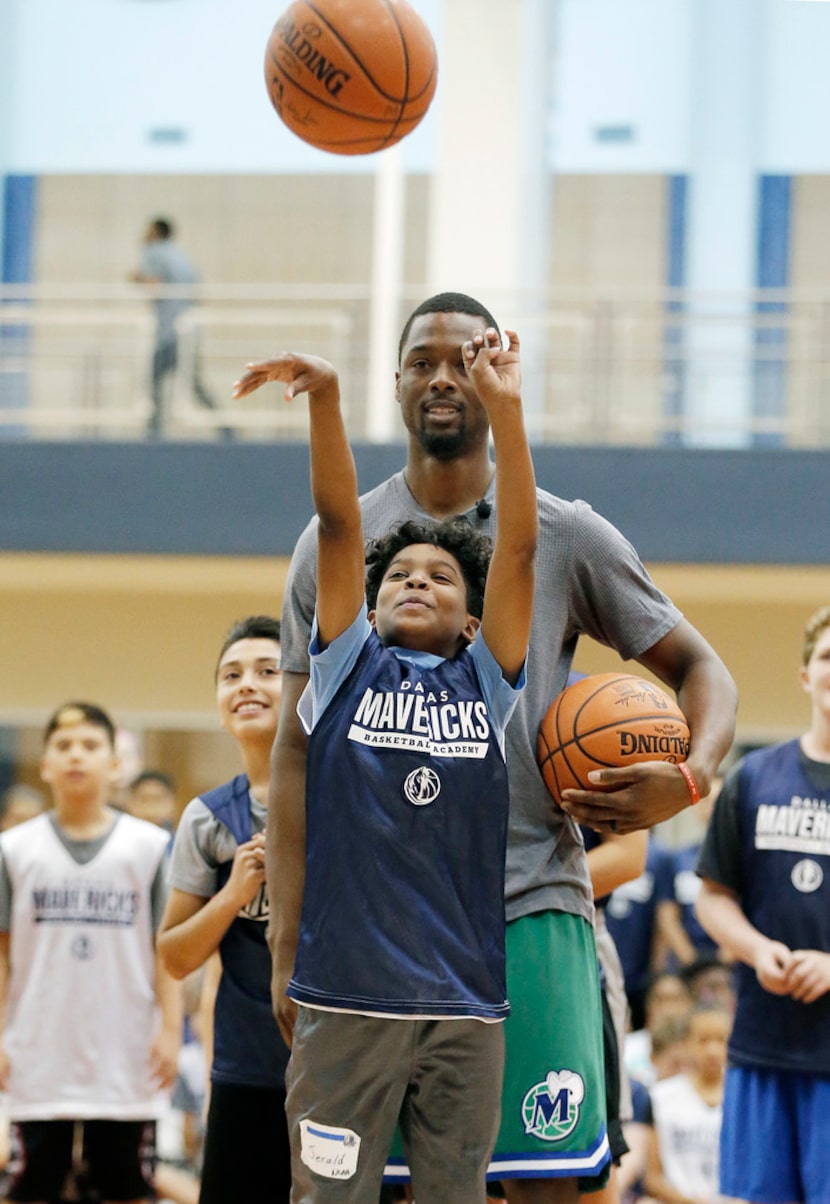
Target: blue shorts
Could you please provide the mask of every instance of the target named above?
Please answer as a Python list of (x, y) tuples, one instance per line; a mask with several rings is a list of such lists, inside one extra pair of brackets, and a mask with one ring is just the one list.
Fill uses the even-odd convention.
[(830, 1077), (794, 1071), (782, 1071), (730, 1066), (726, 1075), (721, 1136), (720, 1169), (720, 1187), (723, 1194), (759, 1204), (785, 1204), (794, 1200), (808, 1204), (830, 1204)]

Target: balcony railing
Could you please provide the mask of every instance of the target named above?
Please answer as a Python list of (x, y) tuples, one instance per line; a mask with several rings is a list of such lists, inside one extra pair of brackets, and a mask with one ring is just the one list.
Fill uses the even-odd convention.
[[(633, 289), (615, 294), (562, 291), (500, 298), (499, 311), (522, 335), (523, 389), (531, 438), (538, 443), (735, 446), (762, 442), (787, 447), (829, 447), (830, 439), (830, 293), (776, 292), (722, 296)], [(369, 346), (371, 296), (368, 288), (227, 286), (200, 287), (193, 306), (180, 315), (180, 357), (165, 397), (165, 438), (210, 440), (229, 428), (241, 439), (301, 439), (306, 431), (305, 407), (285, 405), (275, 385), (235, 403), (230, 391), (244, 364), (291, 348), (330, 358), (339, 370), (347, 423), (352, 438), (369, 440), (387, 437), (376, 429), (369, 393), (371, 360), (380, 350)], [(55, 439), (142, 439), (151, 413), (150, 374), (154, 337), (153, 298), (186, 296), (181, 289), (89, 286), (0, 286), (0, 438)], [(191, 382), (197, 356), (203, 380), (218, 403), (215, 411), (202, 408), (193, 396)], [(401, 297), (400, 323), (423, 296)], [(389, 372), (389, 407), (394, 406), (392, 371)]]

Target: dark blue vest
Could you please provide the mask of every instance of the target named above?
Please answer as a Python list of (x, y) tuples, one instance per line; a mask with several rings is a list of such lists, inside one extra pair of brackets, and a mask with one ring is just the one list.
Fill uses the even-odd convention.
[(670, 852), (650, 836), (645, 870), (637, 879), (623, 884), (614, 891), (606, 908), (606, 921), (621, 960), (627, 991), (642, 991), (648, 984), (651, 972), (657, 905), (671, 897), (672, 858)]
[[(819, 792), (806, 774), (800, 758), (798, 740), (748, 754), (739, 775), (739, 834), (743, 859), (742, 908), (752, 924), (768, 937), (781, 941), (792, 949), (815, 949), (830, 953), (830, 792)], [(764, 992), (750, 966), (738, 965), (739, 1000), (729, 1051), (735, 1063), (830, 1074), (830, 993), (810, 1005)]]
[(710, 958), (717, 955), (718, 946), (701, 925), (697, 919), (694, 901), (688, 901), (687, 894), (682, 888), (682, 879), (692, 875), (699, 881), (695, 873), (702, 844), (697, 843), (675, 850), (673, 859), (674, 894), (680, 910), (680, 919), (687, 936), (695, 948), (696, 956), (700, 958)]
[(399, 659), (372, 634), (362, 649), (354, 668), (312, 731), (308, 755), (306, 876), (298, 956), (289, 994), (298, 1001), (332, 1008), (398, 1015), (471, 1016), (501, 1018), (507, 1014), (504, 959), (504, 867), (508, 803), (506, 767), (486, 710), (473, 661), (467, 652), (429, 669)]
[[(211, 1077), (216, 1082), (270, 1088), (282, 1088), (289, 1052), (281, 1036), (273, 1014), (270, 994), (271, 960), (266, 941), (268, 913), (267, 895), (264, 886), (247, 909), (249, 915), (237, 915), (219, 945), (223, 970), (215, 1006), (214, 1049)], [(232, 834), (239, 845), (252, 837), (248, 777), (243, 774), (200, 797), (205, 805)], [(218, 889), (226, 884), (232, 868), (232, 859), (218, 866)]]

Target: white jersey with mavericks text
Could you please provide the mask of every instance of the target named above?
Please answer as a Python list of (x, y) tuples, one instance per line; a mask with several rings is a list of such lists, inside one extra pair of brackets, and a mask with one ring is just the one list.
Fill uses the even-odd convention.
[(719, 1142), (723, 1107), (708, 1105), (684, 1073), (660, 1081), (651, 1087), (653, 1114), (663, 1173), (673, 1188), (687, 1196), (702, 1200), (719, 1199)]
[(163, 864), (169, 837), (161, 828), (122, 813), (92, 859), (80, 864), (63, 844), (48, 814), (40, 816), (6, 832), (0, 840), (4, 868), (10, 885), (10, 965), (4, 1043), (10, 1066), (9, 1109), (13, 1120), (72, 1118), (147, 1119), (158, 1112), (158, 1093), (149, 1073), (149, 1053), (157, 1022), (154, 977), (153, 887)]

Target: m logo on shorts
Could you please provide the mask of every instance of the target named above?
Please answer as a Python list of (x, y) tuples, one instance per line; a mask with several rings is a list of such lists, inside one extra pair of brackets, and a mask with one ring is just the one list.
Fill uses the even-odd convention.
[(567, 1069), (548, 1072), (545, 1080), (533, 1086), (525, 1095), (522, 1105), (522, 1116), (526, 1133), (548, 1142), (559, 1142), (572, 1132), (578, 1121), (580, 1108), (585, 1092), (584, 1081), (578, 1073)]

